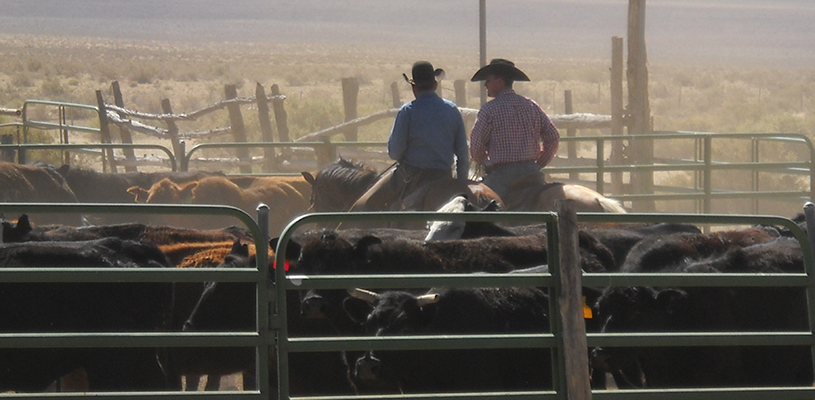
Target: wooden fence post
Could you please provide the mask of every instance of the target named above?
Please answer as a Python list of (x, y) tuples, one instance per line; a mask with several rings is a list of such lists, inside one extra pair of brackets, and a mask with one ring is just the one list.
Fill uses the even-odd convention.
[[(4, 162), (15, 162), (15, 150), (11, 148), (4, 148), (0, 157)], [(3, 134), (0, 138), (0, 144), (14, 144), (14, 138), (12, 134)]]
[[(184, 150), (180, 144), (178, 136), (178, 128), (175, 122), (171, 119), (166, 119), (165, 122), (168, 129), (168, 134), (176, 160), (183, 160), (185, 157)], [(171, 115), (173, 112), (170, 100), (165, 98), (160, 101), (161, 105), (162, 113), (169, 115)]]
[[(611, 136), (621, 136), (624, 134), (623, 97), (623, 64), (624, 54), (622, 37), (616, 36), (612, 38), (612, 59), (610, 92), (612, 125), (611, 132)], [(613, 140), (611, 148), (611, 153), (610, 157), (613, 165), (621, 165), (624, 163), (623, 142), (618, 140)], [(625, 193), (622, 177), (622, 172), (611, 172), (612, 195), (619, 195)]]
[(574, 200), (560, 200), (558, 206), (558, 228), (560, 243), (560, 266), (559, 271), (560, 291), (558, 299), (560, 324), (564, 358), (562, 362), (565, 366), (566, 392), (566, 398), (570, 400), (590, 400), (591, 396), (588, 356), (582, 296), (582, 273), (579, 264), (578, 226)]
[[(565, 114), (573, 114), (572, 92), (571, 90), (565, 90), (564, 93)], [(572, 141), (567, 143), (567, 155), (568, 159), (572, 162), (576, 161), (577, 157), (576, 150), (576, 143)], [(567, 128), (567, 137), (576, 137), (576, 128)], [(574, 180), (579, 179), (579, 174), (575, 172), (569, 172), (569, 179)]]
[[(289, 131), (287, 124), (287, 114), (284, 107), (284, 100), (279, 97), (275, 97), (272, 101), (273, 112), (275, 117), (275, 122), (278, 134), (278, 138), (280, 142), (290, 142)], [(290, 148), (281, 148), (281, 157), (286, 160), (291, 153)], [(280, 96), (279, 86), (276, 84), (271, 85), (271, 92), (273, 96)]]
[[(650, 108), (648, 94), (648, 81), (647, 58), (645, 39), (645, 0), (629, 0), (628, 45), (628, 68), (627, 72), (629, 95), (629, 108), (631, 120), (629, 131), (629, 135), (638, 135), (650, 132)], [(631, 147), (634, 151), (636, 163), (642, 165), (651, 165), (653, 161), (653, 140), (640, 139), (632, 138)], [(653, 194), (654, 186), (653, 171), (636, 171), (631, 175), (635, 193), (646, 194)], [(638, 212), (654, 212), (656, 203), (652, 200), (639, 200), (634, 202), (634, 209)]]
[[(133, 148), (123, 148), (122, 151), (127, 160), (125, 167), (125, 172), (137, 172), (136, 159)], [(123, 98), (118, 81), (112, 81), (112, 87), (114, 98), (114, 103), (116, 106), (124, 108)], [(124, 127), (119, 127), (120, 137), (122, 143), (132, 144), (132, 137), (129, 130)], [(120, 112), (119, 111), (119, 116), (123, 118), (127, 117)]]
[[(100, 124), (101, 142), (104, 143), (112, 143), (107, 116), (107, 112), (101, 90), (97, 90), (96, 93)], [(103, 172), (105, 169), (105, 158), (109, 159), (107, 162), (110, 166), (110, 171), (113, 173), (119, 172), (117, 170), (114, 154), (114, 150), (111, 148), (101, 152), (103, 157)]]
[(466, 94), (466, 81), (460, 79), (454, 81), (455, 98), (455, 102), (458, 107), (467, 107)]
[[(270, 117), (268, 101), (263, 86), (258, 82), (256, 85), (256, 98), (258, 109), (258, 115), (263, 142), (273, 143), (274, 141)], [(272, 147), (266, 147), (264, 150), (264, 155), (263, 172), (272, 172), (275, 166), (275, 149)]]
[[(351, 77), (342, 79), (343, 102), (345, 115), (345, 122), (353, 120), (357, 118), (357, 110), (359, 86), (358, 79)], [(344, 134), (346, 141), (357, 141), (358, 135), (358, 127), (354, 126), (351, 126), (345, 129)]]
[(391, 90), (392, 98), (392, 102), (393, 108), (400, 108), (402, 104), (399, 93), (398, 86), (397, 82), (392, 82), (390, 86)]
[[(227, 108), (230, 119), (231, 129), (235, 142), (247, 142), (246, 132), (239, 104), (228, 104)], [(248, 148), (237, 148), (236, 152), (240, 162), (239, 168), (241, 173), (248, 174), (252, 172), (251, 159)], [(228, 100), (237, 98), (237, 90), (235, 84), (227, 84), (224, 89), (225, 93), (225, 98)]]

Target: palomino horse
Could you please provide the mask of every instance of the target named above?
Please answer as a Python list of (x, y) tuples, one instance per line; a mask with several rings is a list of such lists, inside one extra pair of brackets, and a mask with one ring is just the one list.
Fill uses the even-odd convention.
[[(310, 211), (323, 212), (349, 211), (360, 196), (377, 181), (379, 175), (376, 171), (360, 162), (355, 162), (341, 158), (339, 160), (326, 166), (314, 176), (310, 173), (303, 171), (303, 176), (312, 186)], [(451, 178), (431, 182), (428, 187), (419, 189), (412, 195), (408, 195), (403, 205), (403, 209), (418, 211), (433, 211), (445, 204), (456, 195), (463, 194), (477, 207), (485, 207), (494, 201), (503, 206), (503, 202), (497, 194), (482, 183), (471, 181), (464, 182)]]
[(557, 201), (565, 199), (575, 200), (575, 208), (577, 212), (592, 212), (625, 213), (627, 212), (617, 200), (610, 199), (595, 191), (584, 186), (564, 183), (545, 183), (543, 172), (535, 171), (520, 178), (512, 184), (507, 194), (503, 199), (507, 211), (557, 211)]

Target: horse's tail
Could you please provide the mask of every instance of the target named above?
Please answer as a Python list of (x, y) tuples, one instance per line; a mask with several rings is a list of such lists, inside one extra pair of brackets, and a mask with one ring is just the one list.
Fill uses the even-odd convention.
[(620, 202), (616, 200), (604, 197), (598, 197), (596, 200), (599, 206), (604, 212), (609, 213), (627, 213), (627, 212)]

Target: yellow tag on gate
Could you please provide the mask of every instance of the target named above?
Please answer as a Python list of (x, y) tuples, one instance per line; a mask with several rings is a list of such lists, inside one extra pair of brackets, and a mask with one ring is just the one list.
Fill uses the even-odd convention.
[(584, 296), (582, 297), (583, 301), (583, 311), (584, 319), (592, 319), (593, 317), (592, 309), (586, 304), (586, 297)]

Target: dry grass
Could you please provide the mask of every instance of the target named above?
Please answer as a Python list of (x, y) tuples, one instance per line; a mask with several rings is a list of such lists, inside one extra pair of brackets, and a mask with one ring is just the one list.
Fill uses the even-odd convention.
[[(390, 84), (396, 81), (403, 101), (413, 97), (400, 77), (416, 59), (427, 59), (448, 72), (442, 86), (444, 97), (454, 99), (453, 80), (469, 78), (476, 68), (479, 57), (471, 51), (451, 49), (407, 48), (398, 50), (374, 45), (289, 45), (228, 43), (194, 47), (156, 42), (24, 36), (0, 36), (0, 107), (17, 108), (27, 99), (41, 99), (96, 104), (95, 91), (100, 89), (107, 102), (112, 102), (111, 81), (120, 81), (126, 107), (159, 114), (161, 98), (170, 98), (175, 112), (189, 112), (223, 99), (225, 84), (236, 84), (239, 96), (253, 96), (256, 81), (268, 89), (275, 83), (287, 97), (286, 106), (292, 139), (343, 122), (341, 78), (356, 77), (360, 83), (358, 114), (363, 116), (389, 108), (392, 104)], [(651, 63), (649, 67), (651, 108), (657, 130), (687, 130), (721, 132), (792, 132), (812, 135), (815, 131), (815, 69), (663, 64)], [(575, 111), (603, 114), (609, 114), (609, 60), (548, 58), (529, 52), (518, 52), (510, 57), (533, 78), (533, 82), (516, 84), (516, 91), (536, 99), (549, 114), (564, 112), (564, 90), (572, 90)], [(224, 111), (191, 123), (179, 124), (182, 132), (230, 125)], [(384, 120), (360, 129), (360, 140), (386, 140), (391, 121)], [(250, 109), (244, 112), (250, 140), (259, 138), (259, 126)], [(467, 106), (477, 108), (479, 103), (479, 84), (467, 82)], [(667, 180), (688, 181), (688, 176), (679, 174)], [(54, 118), (48, 111), (40, 111), (40, 118)], [(605, 132), (586, 130), (580, 134), (597, 135)], [(740, 151), (733, 151), (732, 158), (744, 157)], [(781, 152), (779, 159), (794, 158)]]

